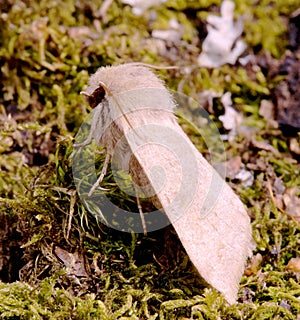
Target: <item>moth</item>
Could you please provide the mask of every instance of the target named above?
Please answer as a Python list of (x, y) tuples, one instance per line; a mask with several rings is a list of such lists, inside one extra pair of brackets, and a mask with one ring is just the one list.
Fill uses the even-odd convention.
[(153, 66), (140, 63), (129, 63), (115, 66), (100, 67), (95, 74), (90, 77), (88, 87), (83, 93), (87, 98), (90, 107), (94, 109), (89, 133), (85, 141), (78, 143), (75, 147), (84, 147), (93, 141), (104, 149), (106, 155), (100, 175), (89, 192), (89, 197), (99, 188), (110, 163), (114, 163), (117, 168), (129, 173), (132, 179), (133, 188), (138, 204), (144, 231), (148, 228), (139, 200), (144, 197), (150, 199), (156, 208), (162, 210), (174, 227), (189, 257), (200, 274), (208, 283), (221, 292), (229, 303), (233, 303), (237, 300), (238, 285), (244, 270), (246, 260), (252, 250), (252, 241), (250, 220), (242, 203), (234, 192), (196, 148), (181, 128), (174, 113), (175, 103), (172, 95), (163, 82), (152, 70)]

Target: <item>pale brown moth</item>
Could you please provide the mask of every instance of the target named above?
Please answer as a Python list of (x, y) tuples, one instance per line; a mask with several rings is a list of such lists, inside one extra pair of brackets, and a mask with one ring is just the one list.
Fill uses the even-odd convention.
[(212, 286), (223, 293), (228, 303), (233, 303), (237, 300), (238, 285), (244, 270), (246, 259), (251, 255), (252, 241), (250, 220), (243, 205), (237, 196), (195, 147), (179, 125), (174, 114), (175, 103), (171, 94), (160, 79), (150, 70), (152, 66), (139, 63), (130, 63), (116, 66), (102, 67), (90, 78), (88, 88), (83, 92), (94, 111), (90, 131), (86, 140), (75, 146), (80, 147), (85, 146), (95, 139), (96, 143), (104, 148), (106, 155), (101, 174), (89, 192), (90, 197), (100, 185), (111, 160), (121, 169), (130, 173), (134, 186), (144, 230), (148, 229), (139, 202), (140, 197), (150, 198), (155, 206), (164, 212), (174, 227), (188, 255), (201, 276)]

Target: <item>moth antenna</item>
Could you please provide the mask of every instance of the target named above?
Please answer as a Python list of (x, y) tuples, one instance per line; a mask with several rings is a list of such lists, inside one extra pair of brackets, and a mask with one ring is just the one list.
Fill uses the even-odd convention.
[(102, 86), (109, 96), (113, 99), (120, 111), (121, 111), (122, 115), (127, 123), (129, 125), (131, 129), (135, 131), (128, 118), (122, 108), (118, 101), (116, 100), (113, 94), (110, 89), (106, 86), (106, 84), (101, 81), (99, 81), (99, 86)]
[(154, 69), (162, 70), (179, 69), (179, 67), (177, 66), (158, 66), (154, 65), (141, 62), (130, 62), (132, 63), (128, 63), (125, 65), (138, 66), (142, 66)]
[(86, 97), (90, 97), (90, 94), (86, 93), (88, 92), (82, 91), (81, 90), (80, 94), (86, 96)]

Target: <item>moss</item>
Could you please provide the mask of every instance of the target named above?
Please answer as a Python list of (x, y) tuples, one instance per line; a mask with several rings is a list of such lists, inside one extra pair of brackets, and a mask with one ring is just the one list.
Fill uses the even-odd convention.
[(250, 46), (256, 50), (262, 49), (270, 52), (274, 57), (278, 58), (283, 54), (288, 43), (287, 30), (287, 20), (290, 14), (298, 8), (298, 2), (292, 0), (287, 2), (281, 1), (275, 1), (269, 0), (263, 1), (249, 0), (251, 1), (236, 2), (237, 7), (237, 11), (244, 15), (245, 22), (245, 30), (248, 30), (245, 34), (245, 39)]
[[(0, 277), (8, 283), (0, 282), (0, 317), (4, 319), (270, 319), (278, 318), (293, 319), (299, 315), (299, 274), (286, 270), (289, 259), (299, 256), (299, 222), (287, 214), (277, 201), (279, 197), (271, 185), (279, 179), (285, 188), (300, 188), (298, 156), (290, 152), (288, 138), (262, 118), (259, 111), (262, 100), (271, 100), (272, 90), (282, 77), (273, 77), (255, 62), (249, 67), (227, 65), (213, 70), (195, 67), (205, 27), (203, 19), (212, 11), (217, 11), (221, 1), (168, 1), (155, 9), (158, 18), (153, 22), (151, 8), (142, 16), (133, 15), (130, 6), (114, 1), (103, 18), (96, 17), (101, 4), (94, 1), (16, 1), (4, 2), (0, 18), (0, 35), (2, 45), (0, 49), (1, 82), (0, 109), (0, 214), (3, 227), (0, 231)], [(106, 227), (100, 217), (93, 217), (78, 197), (72, 175), (73, 139), (90, 110), (79, 93), (87, 84), (88, 76), (100, 66), (127, 61), (142, 61), (162, 65), (175, 64), (189, 67), (190, 73), (183, 68), (178, 71), (165, 71), (160, 74), (173, 90), (185, 93), (196, 100), (200, 92), (211, 89), (218, 93), (231, 92), (235, 108), (245, 117), (243, 125), (252, 136), (241, 131), (233, 142), (224, 142), (227, 158), (239, 155), (254, 177), (254, 184), (246, 189), (240, 182), (230, 183), (246, 205), (252, 220), (256, 249), (254, 254), (261, 254), (263, 260), (252, 274), (244, 275), (240, 286), (238, 303), (229, 307), (220, 294), (207, 286), (197, 275), (171, 227), (144, 236), (119, 232)], [(268, 51), (278, 60), (286, 50), (288, 45), (287, 26), (288, 17), (298, 6), (297, 0), (261, 1), (248, 0), (236, 3), (237, 13), (244, 15), (245, 31), (243, 37), (249, 46), (249, 53), (264, 54)], [(169, 18), (174, 18), (184, 25), (182, 44), (167, 45), (162, 52), (151, 37), (152, 29), (167, 29)], [(135, 201), (118, 189), (109, 170), (103, 182), (114, 202), (126, 208), (136, 207)], [(57, 256), (57, 247), (62, 248), (73, 257), (84, 257), (78, 263), (88, 276), (72, 275), (64, 261)], [(205, 154), (207, 147), (197, 131), (182, 114), (179, 121), (197, 147)], [(224, 110), (219, 98), (213, 100), (211, 117), (222, 134), (226, 132), (218, 118)], [(268, 142), (278, 152), (269, 152), (253, 146), (253, 140)], [(104, 157), (96, 155), (96, 166), (99, 171)]]

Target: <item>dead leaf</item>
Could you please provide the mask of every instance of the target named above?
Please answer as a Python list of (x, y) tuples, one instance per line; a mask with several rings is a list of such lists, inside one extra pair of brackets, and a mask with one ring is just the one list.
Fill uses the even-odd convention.
[(235, 177), (235, 179), (240, 180), (242, 185), (245, 187), (249, 187), (252, 186), (253, 182), (254, 182), (254, 178), (253, 174), (249, 171), (245, 169), (244, 165), (243, 164), (243, 168), (239, 171)]
[(297, 138), (292, 138), (291, 137), (290, 142), (289, 146), (291, 151), (298, 155), (300, 155), (300, 136), (297, 140)]
[(64, 264), (69, 275), (74, 275), (80, 277), (87, 277), (88, 275), (85, 269), (85, 265), (83, 256), (77, 252), (71, 253), (59, 247), (55, 247), (54, 251), (56, 255)]
[(271, 145), (269, 143), (265, 141), (259, 141), (252, 139), (251, 141), (251, 145), (255, 148), (262, 150), (263, 150), (269, 151), (275, 154), (278, 154), (278, 150), (277, 150)]
[(226, 176), (231, 179), (234, 179), (240, 170), (242, 164), (242, 160), (240, 156), (237, 156), (232, 158), (226, 162)]
[(296, 257), (298, 258), (291, 258), (286, 267), (286, 270), (297, 272), (300, 272), (300, 257)]
[(263, 99), (261, 102), (260, 108), (259, 111), (259, 115), (261, 115), (264, 119), (268, 121), (274, 119), (274, 106), (272, 102), (268, 100)]
[(285, 211), (289, 216), (293, 218), (297, 221), (300, 222), (300, 196), (299, 198), (300, 191), (298, 187), (294, 187), (286, 190), (285, 194), (283, 196), (283, 201), (285, 205)]
[(261, 254), (259, 253), (257, 253), (257, 254), (253, 256), (245, 271), (245, 275), (248, 276), (250, 276), (257, 273), (259, 270), (263, 259)]
[(281, 178), (276, 177), (273, 183), (273, 186), (272, 186), (275, 193), (275, 195), (281, 195), (285, 192), (286, 188), (284, 183)]
[(250, 171), (246, 170), (245, 166), (242, 162), (241, 157), (238, 156), (233, 158), (226, 162), (226, 176), (231, 179), (236, 179), (240, 181), (243, 186), (248, 187), (252, 185), (254, 180), (254, 176), (253, 175)]

